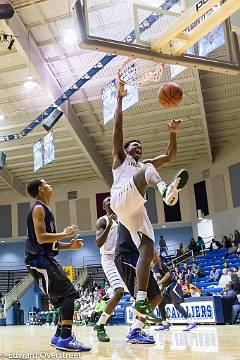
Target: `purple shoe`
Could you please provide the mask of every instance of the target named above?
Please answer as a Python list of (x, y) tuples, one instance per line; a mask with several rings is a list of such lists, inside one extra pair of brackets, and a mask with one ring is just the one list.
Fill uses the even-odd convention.
[(50, 343), (51, 346), (56, 347), (59, 337), (58, 337), (54, 335), (51, 340)]
[(77, 340), (75, 336), (70, 336), (69, 338), (65, 339), (59, 337), (58, 341), (56, 345), (56, 349), (64, 351), (73, 352), (86, 352), (91, 350), (91, 347), (90, 347), (79, 342)]
[(159, 327), (155, 328), (155, 331), (165, 331), (163, 330), (168, 331), (169, 331), (170, 327), (170, 325), (168, 324), (161, 324)]
[(131, 331), (130, 331), (126, 338), (126, 341), (131, 343), (134, 344), (155, 344), (155, 340), (154, 340), (153, 336), (148, 336), (145, 332), (140, 329), (135, 329)]
[(195, 323), (190, 323), (182, 330), (185, 331), (189, 331), (197, 327), (197, 324)]

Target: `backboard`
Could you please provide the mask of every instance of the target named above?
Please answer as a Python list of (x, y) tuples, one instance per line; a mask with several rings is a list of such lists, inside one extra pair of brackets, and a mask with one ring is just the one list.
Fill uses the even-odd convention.
[(240, 55), (237, 36), (231, 29), (231, 14), (238, 14), (240, 7), (240, 1), (232, 0), (220, 1), (216, 0), (89, 0), (76, 0), (73, 6), (76, 20), (76, 25), (79, 35), (79, 47), (99, 51), (109, 54), (129, 56), (171, 65), (192, 67), (205, 70), (233, 74), (240, 74)]

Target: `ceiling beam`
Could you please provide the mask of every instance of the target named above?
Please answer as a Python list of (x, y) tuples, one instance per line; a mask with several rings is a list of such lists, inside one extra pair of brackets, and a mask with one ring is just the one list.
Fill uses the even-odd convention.
[[(54, 98), (59, 97), (62, 92), (62, 89), (42, 56), (33, 37), (31, 35), (28, 43), (28, 34), (22, 21), (16, 12), (15, 13), (12, 19), (5, 21), (5, 26), (7, 33), (11, 33), (14, 35), (18, 35), (17, 41), (20, 53), (28, 64), (29, 45), (30, 48), (32, 68), (36, 79), (46, 91), (51, 93)], [(70, 106), (63, 106), (62, 110), (65, 114), (72, 128), (70, 129), (75, 139), (99, 176), (104, 179), (110, 187), (113, 179), (111, 174), (104, 164), (102, 159), (97, 149), (84, 128), (80, 123), (79, 119), (74, 114), (73, 110), (68, 108)]]
[(193, 70), (195, 74), (195, 83), (198, 93), (198, 99), (200, 111), (201, 118), (202, 122), (203, 130), (205, 137), (207, 150), (208, 154), (208, 158), (211, 163), (212, 163), (213, 159), (209, 133), (208, 128), (207, 122), (205, 109), (204, 104), (204, 100), (202, 91), (203, 91), (201, 84), (200, 78), (200, 74), (198, 70), (197, 69), (193, 69)]
[(9, 185), (15, 190), (24, 196), (26, 196), (26, 188), (23, 182), (20, 180), (8, 170), (5, 168), (1, 170), (0, 171), (0, 177)]
[(96, 151), (96, 147), (82, 123), (80, 118), (76, 116), (71, 107), (69, 105), (68, 110), (68, 120), (72, 128), (77, 135), (75, 139), (79, 145), (81, 149), (86, 155), (93, 168), (100, 177), (103, 176), (107, 184), (111, 187), (112, 183), (112, 175), (104, 164), (103, 160), (98, 151)]

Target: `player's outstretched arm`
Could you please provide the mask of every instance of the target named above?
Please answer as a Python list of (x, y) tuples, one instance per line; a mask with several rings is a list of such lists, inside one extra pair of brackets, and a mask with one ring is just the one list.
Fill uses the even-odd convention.
[(154, 168), (158, 168), (167, 163), (175, 159), (176, 157), (177, 152), (177, 148), (176, 133), (180, 130), (181, 120), (173, 120), (172, 122), (168, 124), (168, 128), (170, 133), (170, 138), (168, 146), (165, 154), (164, 155), (160, 155), (153, 159), (148, 159), (143, 161), (143, 163), (151, 163), (156, 167)]
[(117, 101), (114, 118), (113, 135), (113, 169), (114, 169), (120, 166), (123, 161), (125, 160), (126, 155), (125, 151), (123, 147), (123, 135), (122, 122), (123, 118), (122, 113), (122, 102), (123, 98), (127, 95), (127, 93), (124, 88), (124, 84), (121, 82), (119, 82)]
[(36, 237), (39, 244), (49, 243), (53, 243), (64, 239), (70, 237), (75, 234), (80, 232), (77, 226), (74, 225), (66, 227), (62, 233), (47, 233), (46, 230), (44, 218), (45, 218), (45, 214), (42, 206), (40, 205), (39, 205), (34, 208), (33, 213), (33, 220)]
[(112, 225), (112, 217), (114, 215), (109, 216), (109, 223), (107, 224), (105, 219), (102, 217), (97, 220), (96, 227), (96, 244), (99, 248), (103, 246), (106, 241), (110, 230)]

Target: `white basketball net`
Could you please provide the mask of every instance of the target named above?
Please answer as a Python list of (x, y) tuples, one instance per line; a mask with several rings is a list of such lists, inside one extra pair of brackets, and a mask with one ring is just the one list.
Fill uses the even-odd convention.
[(153, 62), (137, 59), (131, 57), (123, 63), (121, 67), (118, 72), (118, 76), (121, 81), (128, 85), (141, 88), (155, 83), (160, 81), (163, 73), (164, 65), (162, 64), (157, 64)]

